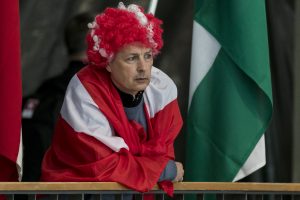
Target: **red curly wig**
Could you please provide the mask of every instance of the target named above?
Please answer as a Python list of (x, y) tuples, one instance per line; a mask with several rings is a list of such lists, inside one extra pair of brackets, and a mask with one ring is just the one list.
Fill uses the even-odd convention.
[(98, 67), (106, 67), (108, 63), (112, 60), (115, 55), (124, 45), (136, 42), (141, 43), (147, 47), (152, 48), (154, 56), (156, 55), (163, 46), (162, 34), (163, 30), (161, 28), (162, 21), (156, 18), (151, 14), (145, 14), (143, 9), (133, 4), (130, 5), (126, 8), (123, 3), (119, 3), (119, 8), (108, 8), (102, 13), (96, 16), (94, 22), (88, 25), (91, 30), (87, 36), (88, 47), (87, 52), (89, 63)]

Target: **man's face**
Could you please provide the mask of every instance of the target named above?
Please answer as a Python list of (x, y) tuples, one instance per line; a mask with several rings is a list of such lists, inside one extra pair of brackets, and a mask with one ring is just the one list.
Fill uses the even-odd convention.
[(152, 63), (153, 65), (153, 58), (152, 49), (146, 47), (139, 43), (135, 43), (126, 45), (116, 54), (114, 59), (109, 64), (106, 68), (111, 74), (111, 78), (113, 82), (120, 90), (124, 92), (132, 95), (136, 95), (140, 91), (145, 90), (150, 82)]

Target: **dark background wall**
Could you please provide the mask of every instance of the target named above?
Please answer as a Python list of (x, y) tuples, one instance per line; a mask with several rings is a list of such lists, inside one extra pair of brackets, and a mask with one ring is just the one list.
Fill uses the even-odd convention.
[[(267, 150), (267, 166), (247, 179), (252, 180), (280, 182), (290, 182), (292, 179), (292, 166), (293, 110), (293, 105), (294, 69), (293, 60), (294, 42), (295, 0), (266, 0), (267, 7), (269, 31), (270, 54), (274, 101), (274, 115), (269, 129), (266, 134)], [(20, 1), (21, 19), (22, 64), (23, 86), (23, 95), (26, 96), (34, 92), (43, 81), (60, 73), (67, 67), (67, 55), (63, 40), (63, 28), (66, 23), (72, 16), (87, 11), (95, 13), (101, 12), (107, 6), (116, 6), (119, 1), (113, 0), (27, 0), (25, 1)], [(183, 117), (185, 118), (187, 109), (188, 97), (191, 44), (193, 12), (193, 0), (184, 1), (180, 0), (160, 0), (156, 12), (156, 16), (164, 21), (164, 37), (165, 45), (160, 54), (157, 58), (154, 65), (158, 67), (170, 75), (178, 86), (179, 94), (179, 102)], [(176, 148), (177, 160), (184, 161), (185, 131), (185, 126), (175, 144)], [(149, 2), (145, 0), (135, 1), (124, 1), (125, 4), (136, 3), (147, 9)]]

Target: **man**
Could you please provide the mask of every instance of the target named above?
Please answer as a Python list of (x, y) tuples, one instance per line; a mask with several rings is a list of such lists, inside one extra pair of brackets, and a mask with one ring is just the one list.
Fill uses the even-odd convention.
[(174, 161), (174, 152), (173, 143), (182, 126), (182, 120), (177, 101), (177, 90), (173, 81), (162, 71), (152, 66), (154, 56), (158, 54), (163, 44), (162, 39), (161, 21), (150, 14), (145, 14), (141, 8), (132, 4), (127, 7), (120, 3), (118, 8), (108, 8), (101, 14), (96, 16), (95, 21), (89, 24), (90, 32), (87, 37), (88, 45), (87, 51), (89, 64), (72, 78), (68, 87), (55, 132), (53, 142), (45, 156), (42, 167), (42, 181), (109, 181), (118, 182), (132, 189), (142, 192), (150, 191), (157, 182), (162, 188), (172, 181), (182, 181), (184, 171), (181, 163)]

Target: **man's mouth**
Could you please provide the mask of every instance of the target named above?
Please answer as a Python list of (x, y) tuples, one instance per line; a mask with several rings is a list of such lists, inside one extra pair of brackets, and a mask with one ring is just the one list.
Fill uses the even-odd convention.
[(143, 82), (148, 81), (148, 78), (144, 77), (141, 77), (134, 79), (139, 82)]

